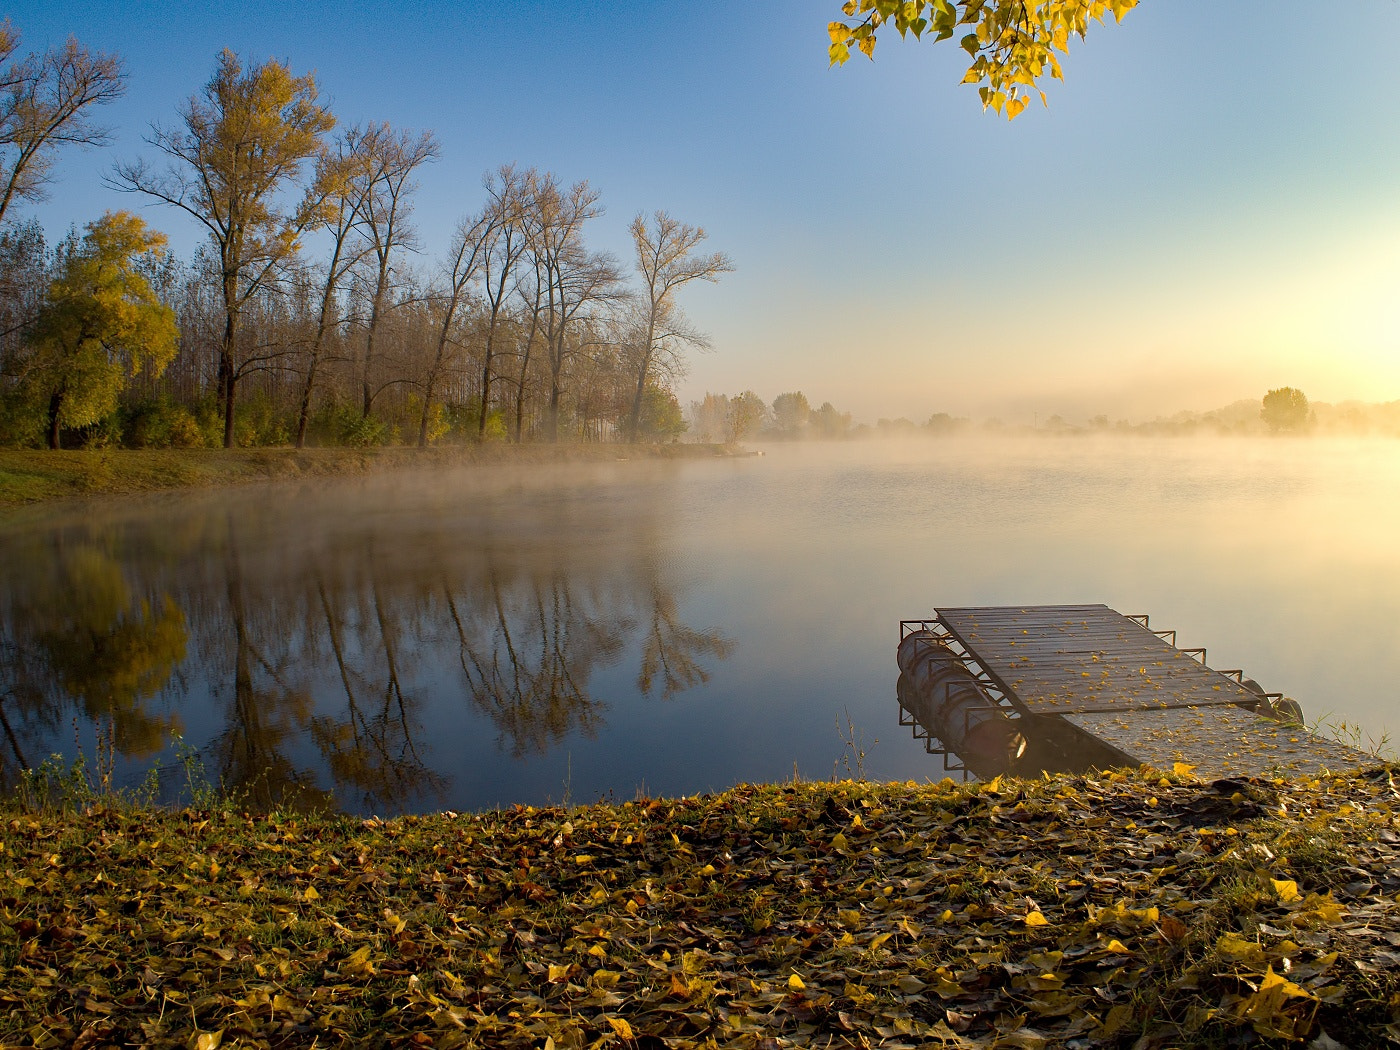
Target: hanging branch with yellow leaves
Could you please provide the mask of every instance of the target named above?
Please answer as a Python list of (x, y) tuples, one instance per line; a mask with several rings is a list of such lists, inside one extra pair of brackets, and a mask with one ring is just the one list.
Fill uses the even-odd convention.
[(850, 58), (852, 46), (872, 59), (878, 32), (891, 25), (902, 35), (922, 39), (926, 32), (936, 41), (950, 39), (963, 30), (960, 43), (973, 59), (962, 82), (977, 85), (984, 106), (1013, 119), (1025, 109), (1033, 90), (1046, 102), (1045, 92), (1036, 85), (1044, 75), (1063, 80), (1058, 54), (1067, 53), (1070, 36), (1085, 37), (1090, 22), (1102, 22), (1109, 13), (1119, 22), (1138, 0), (847, 0), (841, 8), (845, 19), (829, 22), (831, 65), (842, 65)]

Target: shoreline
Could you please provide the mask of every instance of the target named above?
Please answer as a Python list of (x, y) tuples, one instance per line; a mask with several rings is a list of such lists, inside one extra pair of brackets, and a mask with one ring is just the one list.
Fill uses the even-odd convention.
[(316, 448), (299, 450), (294, 448), (151, 450), (0, 450), (0, 510), (99, 496), (123, 496), (274, 481), (352, 476), (406, 468), (554, 464), (560, 463), (743, 457), (754, 454), (738, 446), (693, 443), (655, 444), (500, 444), (436, 447), (425, 449), (398, 447), (375, 449)]

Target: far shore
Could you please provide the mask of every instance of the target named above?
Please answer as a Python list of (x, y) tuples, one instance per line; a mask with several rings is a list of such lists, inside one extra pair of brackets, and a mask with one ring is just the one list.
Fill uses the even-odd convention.
[(0, 507), (14, 507), (82, 497), (124, 495), (275, 480), (360, 475), (387, 469), (476, 465), (542, 464), (648, 459), (654, 460), (740, 456), (750, 454), (737, 445), (685, 443), (659, 444), (563, 443), (555, 444), (442, 446), (426, 449), (395, 447), (372, 449), (323, 448), (187, 449), (145, 450), (0, 450)]

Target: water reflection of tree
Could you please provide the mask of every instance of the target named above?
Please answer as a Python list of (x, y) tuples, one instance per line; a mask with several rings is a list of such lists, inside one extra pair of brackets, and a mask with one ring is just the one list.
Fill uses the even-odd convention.
[(313, 772), (300, 770), (286, 752), (310, 718), (314, 706), (310, 691), (289, 681), (296, 668), (289, 645), (295, 634), (290, 616), (295, 604), (267, 594), (250, 595), (244, 576), (239, 534), (231, 518), (223, 557), (228, 619), (219, 618), (215, 628), (232, 647), (232, 693), (227, 692), (228, 676), (212, 692), (225, 700), (224, 726), (207, 746), (221, 786), (262, 807), (326, 804), (329, 797), (317, 788)]
[[(225, 539), (226, 619), (215, 619), (214, 630), (233, 651), (220, 680), (233, 683), (215, 689), (226, 696), (224, 726), (209, 747), (222, 783), (262, 805), (333, 806), (343, 803), (365, 810), (400, 811), (420, 800), (440, 798), (444, 779), (424, 763), (415, 738), (423, 731), (415, 697), (404, 688), (404, 639), (422, 626), (417, 601), (379, 560), (371, 537), (359, 551), (337, 550), (338, 573), (327, 568), (324, 557), (306, 551), (294, 560), (269, 555), (255, 529), (246, 537), (238, 519), (230, 515)], [(340, 683), (344, 706), (323, 695), (333, 680)], [(294, 754), (309, 741), (320, 762)], [(256, 555), (256, 571), (246, 566), (244, 554)], [(316, 765), (330, 775), (323, 784)]]
[(472, 705), (491, 720), (498, 732), (498, 743), (517, 757), (545, 752), (552, 744), (576, 731), (591, 737), (602, 724), (605, 702), (591, 695), (588, 688), (593, 669), (617, 660), (633, 622), (624, 614), (576, 600), (567, 574), (556, 571), (537, 575), (525, 574), (504, 588), (499, 567), (490, 566), (485, 587), (468, 588), (455, 597), (450, 583), (444, 588), (446, 604), (457, 635), (460, 660)]
[[(297, 499), (185, 499), (153, 510), (75, 516), (61, 526), (0, 533), (0, 554), (20, 571), (0, 598), (0, 767), (11, 775), (62, 742), (67, 718), (111, 719), (117, 748), (126, 758), (152, 757), (180, 725), (177, 710), (202, 727), (199, 741), (211, 778), (259, 803), (334, 805), (394, 813), (442, 801), (448, 784), (444, 763), (432, 754), (424, 724), (428, 701), (435, 705), (434, 729), (453, 729), (452, 719), (481, 715), (494, 727), (501, 750), (520, 759), (545, 753), (571, 735), (597, 734), (612, 700), (599, 684), (604, 671), (637, 659), (635, 682), (641, 693), (666, 699), (705, 681), (734, 646), (718, 632), (685, 624), (677, 581), (668, 571), (664, 536), (647, 509), (565, 498), (463, 501), (406, 512), (397, 505), (383, 515), (331, 493), (306, 492)], [(461, 669), (442, 676), (442, 663), (456, 656)]]
[(707, 657), (716, 662), (726, 659), (733, 652), (734, 642), (715, 630), (696, 630), (679, 621), (675, 594), (663, 588), (653, 576), (650, 589), (650, 618), (643, 644), (640, 670), (637, 679), (638, 689), (645, 695), (651, 695), (658, 684), (661, 697), (670, 700), (675, 694), (708, 681), (710, 676), (704, 661)]
[(486, 581), (454, 595), (450, 581), (443, 582), (446, 601), (459, 646), (459, 658), (472, 706), (490, 719), (498, 734), (498, 744), (516, 757), (544, 753), (573, 732), (591, 738), (603, 724), (608, 702), (592, 693), (591, 681), (596, 671), (619, 662), (641, 623), (647, 625), (640, 642), (639, 692), (667, 699), (710, 678), (709, 666), (730, 656), (735, 644), (716, 629), (696, 629), (682, 622), (674, 586), (654, 567), (659, 562), (642, 548), (644, 570), (631, 577), (612, 577), (609, 587), (590, 586), (588, 573), (564, 572), (553, 561), (515, 563), (488, 548)]
[(86, 721), (110, 726), (115, 749), (124, 756), (140, 758), (155, 755), (181, 724), (177, 713), (155, 707), (151, 699), (162, 692), (186, 654), (187, 633), (184, 613), (168, 594), (151, 593), (136, 599), (119, 564), (98, 545), (56, 543), (20, 552), (8, 550), (10, 571), (0, 636), (0, 768), (6, 780), (33, 764), (35, 745), (51, 739), (75, 713)]
[[(414, 736), (420, 731), (413, 698), (405, 694), (400, 675), (399, 635), (406, 623), (387, 606), (377, 575), (371, 571), (372, 623), (361, 615), (353, 652), (366, 653), (382, 648), (384, 659), (378, 680), (365, 669), (354, 666), (348, 636), (355, 628), (346, 624), (346, 606), (330, 598), (324, 571), (317, 568), (315, 583), (319, 611), (345, 701), (344, 715), (317, 715), (309, 725), (312, 737), (336, 784), (354, 788), (366, 808), (401, 808), (411, 799), (427, 796), (442, 797), (446, 780), (424, 762)], [(378, 632), (378, 646), (366, 634), (365, 627)], [(371, 552), (369, 563), (373, 571), (375, 562)]]

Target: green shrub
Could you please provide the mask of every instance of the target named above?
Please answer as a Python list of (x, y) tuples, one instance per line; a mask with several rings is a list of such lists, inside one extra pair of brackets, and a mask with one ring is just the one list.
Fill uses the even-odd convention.
[(10, 390), (0, 395), (0, 446), (20, 448), (36, 448), (44, 445), (45, 423), (42, 411), (30, 400)]
[(206, 437), (195, 414), (182, 405), (176, 403), (167, 395), (163, 394), (130, 406), (124, 410), (123, 443), (130, 448), (191, 448), (206, 446)]
[(252, 447), (286, 445), (291, 443), (292, 421), (287, 415), (279, 412), (272, 399), (264, 393), (257, 393), (245, 399), (235, 410), (235, 443), (240, 447)]

